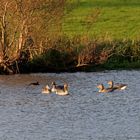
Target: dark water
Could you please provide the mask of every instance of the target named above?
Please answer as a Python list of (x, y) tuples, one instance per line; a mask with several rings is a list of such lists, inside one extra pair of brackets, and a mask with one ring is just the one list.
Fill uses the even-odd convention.
[[(34, 74), (24, 75), (4, 76), (0, 76), (0, 140), (140, 140), (140, 71), (107, 71), (103, 72), (83, 73), (44, 74)], [(70, 96), (60, 96), (53, 94), (47, 95), (41, 94), (41, 90), (45, 84), (49, 84), (53, 81), (59, 83), (68, 82), (70, 91)], [(113, 80), (116, 82), (124, 83), (128, 84), (128, 88), (123, 91), (117, 91), (110, 93), (98, 93), (96, 87), (97, 83), (102, 83), (106, 84), (108, 80)], [(41, 85), (37, 86), (28, 86), (29, 82), (39, 81)]]

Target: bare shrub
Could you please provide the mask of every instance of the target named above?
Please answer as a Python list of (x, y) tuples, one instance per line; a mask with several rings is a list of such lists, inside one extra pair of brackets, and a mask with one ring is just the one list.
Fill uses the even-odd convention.
[(110, 56), (113, 50), (113, 48), (107, 47), (102, 44), (99, 44), (95, 42), (92, 42), (94, 43), (90, 43), (87, 47), (86, 45), (85, 47), (79, 54), (78, 58), (78, 62), (77, 67), (87, 65), (96, 65), (104, 63)]
[[(59, 33), (61, 29), (61, 18), (63, 17), (64, 11), (65, 0), (33, 0), (1, 0), (0, 9), (0, 67), (2, 67), (9, 73), (13, 73), (17, 72), (19, 62), (24, 62), (20, 60), (23, 58), (23, 54), (27, 53), (28, 59), (25, 60), (27, 60), (32, 59), (34, 54), (38, 53), (38, 54), (42, 52), (42, 43), (46, 38), (46, 36), (54, 26), (58, 31)], [(54, 24), (55, 23), (57, 23), (57, 25), (55, 24), (55, 27)]]

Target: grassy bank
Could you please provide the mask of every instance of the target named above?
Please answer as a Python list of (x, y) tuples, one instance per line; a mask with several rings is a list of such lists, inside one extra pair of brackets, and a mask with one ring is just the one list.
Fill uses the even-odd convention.
[[(68, 35), (72, 36), (78, 34), (83, 34), (87, 33), (92, 36), (99, 38), (114, 39), (135, 39), (140, 37), (140, 15), (139, 17), (140, 9), (140, 1), (138, 0), (79, 0), (79, 3), (74, 3), (75, 5), (71, 10), (66, 16), (64, 20), (63, 27), (63, 32)], [(87, 20), (89, 16), (90, 15), (96, 13), (96, 12), (97, 7), (100, 12), (96, 20), (96, 22), (93, 21), (93, 23), (90, 28), (91, 29), (87, 29)]]
[(48, 43), (47, 41), (42, 54), (34, 56), (34, 58), (26, 63), (22, 64), (19, 68), (21, 73), (28, 72), (59, 72), (70, 71), (68, 72), (77, 71), (92, 71), (110, 69), (133, 69), (140, 68), (140, 41), (138, 40), (122, 40), (106, 41), (94, 40), (84, 36), (78, 36), (71, 38), (65, 36), (61, 36), (56, 39), (50, 41), (52, 42), (47, 47)]
[[(25, 25), (24, 18), (19, 19), (19, 22), (16, 21), (15, 12), (7, 8), (9, 14), (5, 15), (2, 8), (1, 11), (6, 18), (1, 18), (0, 39), (1, 43), (0, 46), (0, 69), (1, 73), (6, 73), (11, 74), (16, 73), (39, 72), (51, 72), (74, 71), (90, 71), (106, 69), (122, 69), (140, 68), (140, 15), (139, 17), (140, 9), (140, 0), (71, 0), (67, 3), (62, 0), (60, 4), (56, 1), (50, 1), (50, 8), (46, 7), (48, 4), (44, 7), (44, 2), (41, 8), (33, 7), (37, 10), (33, 18), (28, 17)], [(29, 16), (32, 12), (29, 9), (32, 8), (32, 2), (29, 8), (26, 6), (21, 9), (27, 11)], [(21, 10), (17, 10), (17, 18), (19, 14), (24, 17), (23, 12)], [(9, 19), (10, 12), (14, 15)], [(12, 20), (17, 23), (16, 28)], [(34, 22), (34, 17), (38, 22)], [(21, 19), (23, 24), (20, 24)], [(21, 8), (19, 4), (19, 9)], [(10, 26), (3, 26), (8, 25)]]
[[(42, 72), (64, 72), (87, 71), (91, 71), (118, 69), (136, 69), (140, 68), (140, 40), (105, 40), (99, 40), (90, 38), (87, 36), (75, 36), (71, 38), (67, 36), (61, 36), (50, 39), (49, 39), (45, 42), (43, 44), (42, 48), (35, 49), (24, 50), (26, 51), (21, 52), (21, 56), (20, 59), (16, 60), (13, 64), (8, 66), (6, 64), (3, 66), (9, 69), (3, 69), (3, 67), (0, 69), (1, 73), (6, 74), (15, 73), (19, 73)], [(41, 49), (41, 52), (38, 51)]]

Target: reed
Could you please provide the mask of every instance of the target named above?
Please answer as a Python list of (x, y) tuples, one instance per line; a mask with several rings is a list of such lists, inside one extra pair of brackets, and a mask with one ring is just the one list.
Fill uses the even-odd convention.
[[(123, 69), (140, 68), (140, 41), (138, 40), (118, 40), (106, 41), (96, 40), (92, 39), (87, 36), (78, 36), (71, 38), (70, 38), (66, 36), (58, 36), (60, 37), (50, 40), (52, 39), (48, 40), (51, 41), (51, 45), (48, 49), (48, 47), (43, 47), (44, 49), (42, 53), (35, 56), (34, 56), (32, 60), (28, 62), (28, 67), (31, 69), (28, 71), (32, 72), (32, 71), (36, 72), (40, 71), (44, 72), (51, 71), (49, 72), (59, 71), (57, 72), (66, 71), (75, 71), (80, 70), (89, 71), (87, 70), (93, 71), (99, 69), (97, 68), (108, 69)], [(44, 45), (49, 43), (46, 42)]]

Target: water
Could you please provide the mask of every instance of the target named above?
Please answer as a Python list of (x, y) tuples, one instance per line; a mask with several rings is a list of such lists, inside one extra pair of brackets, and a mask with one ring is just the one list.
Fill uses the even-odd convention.
[[(54, 74), (50, 73), (46, 74), (32, 74), (24, 75), (0, 76), (0, 140), (140, 140), (140, 75), (140, 71), (106, 71), (104, 72), (80, 73), (72, 73)], [(41, 94), (41, 90), (45, 84), (49, 84), (53, 81), (59, 83), (68, 82), (70, 91), (70, 96), (60, 96), (53, 94), (47, 95)], [(102, 83), (106, 84), (108, 80), (112, 80), (116, 82), (128, 84), (128, 88), (123, 91), (117, 91), (110, 93), (98, 93), (96, 87), (97, 84)], [(40, 84), (39, 86), (28, 86), (29, 82), (34, 82), (39, 80)]]

